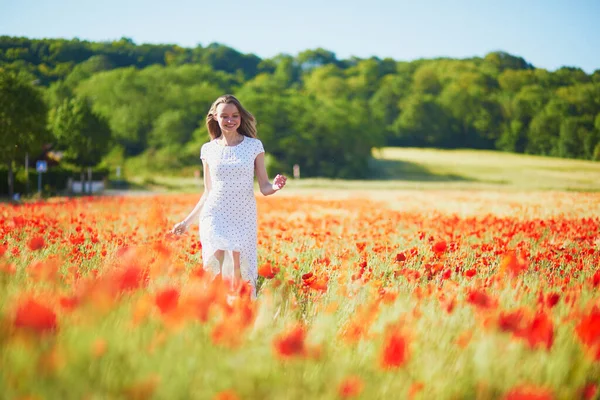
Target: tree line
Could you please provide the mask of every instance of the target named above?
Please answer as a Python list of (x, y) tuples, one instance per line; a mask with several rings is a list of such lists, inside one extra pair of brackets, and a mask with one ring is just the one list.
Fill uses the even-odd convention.
[[(2, 164), (7, 165), (17, 160), (16, 148), (23, 150), (51, 140), (76, 165), (96, 165), (104, 158), (118, 154), (129, 159), (146, 159), (153, 168), (174, 169), (198, 164), (199, 147), (209, 138), (203, 121), (211, 102), (222, 93), (234, 93), (259, 120), (259, 135), (268, 149), (270, 167), (290, 174), (293, 164), (300, 164), (304, 176), (363, 178), (368, 176), (367, 164), (373, 147), (396, 146), (496, 149), (514, 152), (600, 160), (600, 69), (589, 75), (579, 68), (565, 67), (552, 71), (535, 67), (520, 57), (503, 52), (493, 52), (481, 57), (462, 59), (443, 58), (408, 61), (373, 58), (338, 59), (333, 52), (323, 49), (306, 50), (294, 56), (285, 53), (266, 60), (217, 43), (187, 49), (176, 45), (138, 45), (128, 38), (110, 42), (94, 42), (58, 39), (33, 39), (2, 36), (0, 40), (1, 101), (14, 107), (2, 107), (2, 117), (25, 124), (27, 120), (35, 119), (35, 124), (15, 131), (15, 125), (0, 124)], [(18, 97), (11, 97), (9, 81), (19, 85)], [(3, 139), (17, 134), (18, 146)], [(40, 118), (31, 118), (34, 109)]]

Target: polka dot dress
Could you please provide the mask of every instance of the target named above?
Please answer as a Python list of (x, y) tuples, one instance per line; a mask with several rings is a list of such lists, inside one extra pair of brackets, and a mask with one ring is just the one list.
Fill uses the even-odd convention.
[(222, 273), (224, 278), (233, 278), (233, 251), (240, 251), (240, 263), (242, 279), (251, 283), (254, 298), (257, 278), (257, 210), (254, 192), (254, 163), (256, 156), (264, 151), (262, 143), (259, 139), (246, 137), (236, 146), (224, 146), (213, 140), (203, 145), (201, 149), (201, 159), (207, 162), (210, 170), (211, 188), (200, 215), (200, 237), (204, 267), (215, 274), (219, 274), (219, 264), (214, 255), (217, 250), (226, 250)]

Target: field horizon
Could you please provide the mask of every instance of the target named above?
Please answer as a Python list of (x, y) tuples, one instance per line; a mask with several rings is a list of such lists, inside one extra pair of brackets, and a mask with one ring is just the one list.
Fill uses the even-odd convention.
[[(309, 178), (289, 179), (286, 191), (314, 189), (325, 190), (466, 190), (526, 190), (596, 192), (600, 190), (600, 162), (513, 153), (491, 150), (384, 147), (373, 151), (373, 158), (369, 161), (368, 179), (351, 179)], [(128, 175), (128, 180), (136, 189), (160, 192), (193, 192), (201, 190), (202, 184), (199, 178), (156, 174), (139, 173)], [(190, 175), (194, 174), (191, 168)]]

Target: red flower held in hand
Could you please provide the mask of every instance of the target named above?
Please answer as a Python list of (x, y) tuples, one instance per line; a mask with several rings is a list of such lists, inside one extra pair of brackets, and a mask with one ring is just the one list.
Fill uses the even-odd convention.
[(45, 241), (43, 237), (39, 236), (35, 236), (29, 240), (27, 245), (30, 250), (33, 251), (39, 250), (45, 246)]
[(57, 318), (55, 312), (51, 309), (32, 298), (27, 298), (20, 303), (16, 310), (14, 322), (14, 326), (18, 328), (23, 328), (30, 329), (38, 333), (42, 333), (55, 330), (57, 327)]

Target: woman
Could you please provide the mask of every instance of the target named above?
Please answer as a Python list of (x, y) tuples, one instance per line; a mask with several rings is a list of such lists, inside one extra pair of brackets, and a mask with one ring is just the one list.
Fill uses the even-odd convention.
[(204, 179), (204, 193), (190, 214), (181, 222), (174, 226), (173, 233), (182, 234), (200, 213), (200, 238), (204, 268), (231, 280), (234, 289), (238, 288), (242, 281), (250, 283), (252, 299), (256, 297), (257, 261), (257, 213), (253, 187), (255, 171), (261, 193), (266, 196), (274, 194), (285, 186), (287, 177), (280, 175), (275, 176), (273, 183), (269, 182), (264, 160), (264, 149), (261, 141), (257, 139), (255, 118), (241, 104), (233, 95), (225, 95), (218, 98), (212, 105), (207, 116), (206, 123), (211, 140), (202, 146), (201, 151)]

